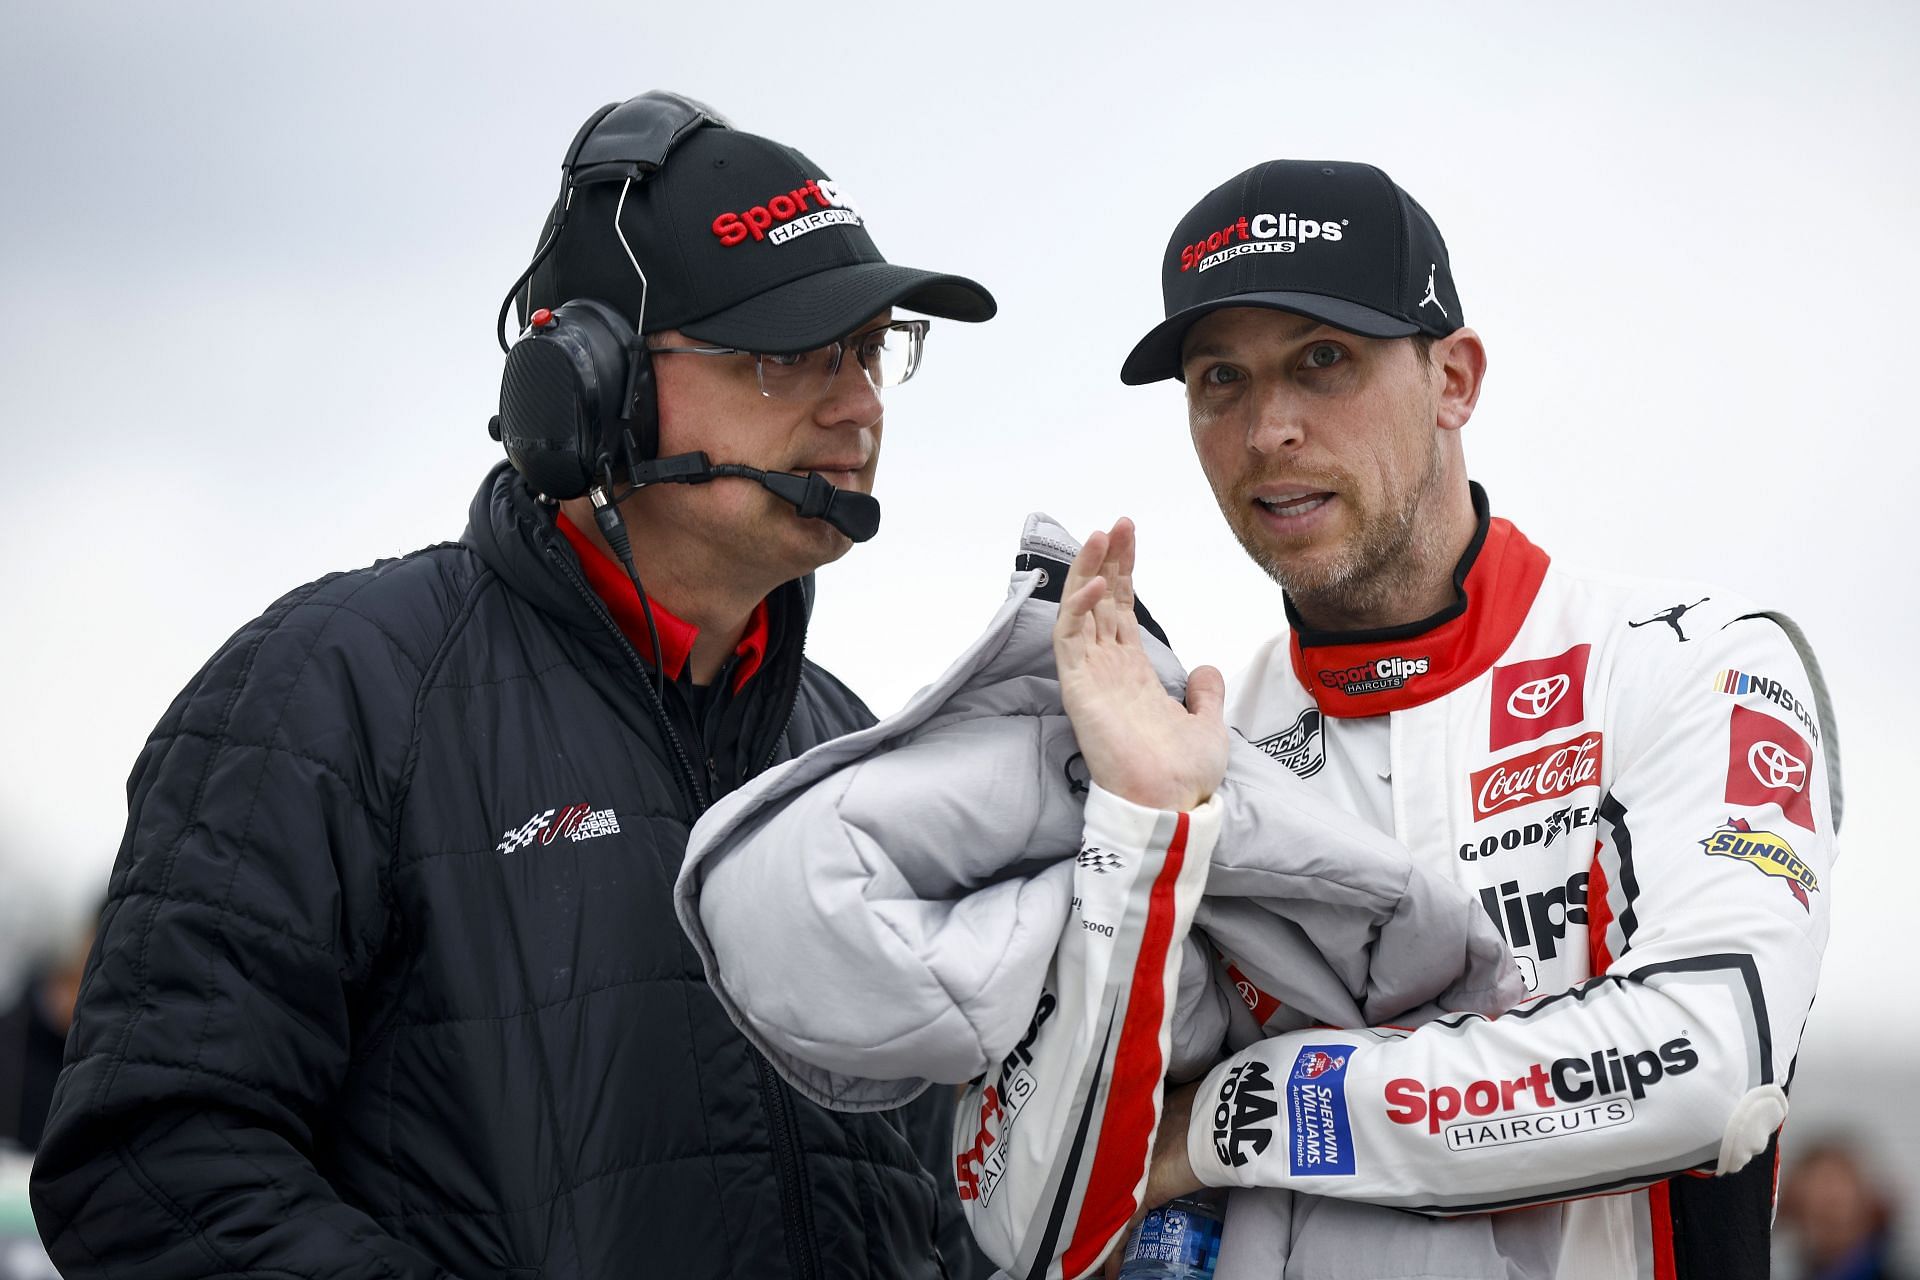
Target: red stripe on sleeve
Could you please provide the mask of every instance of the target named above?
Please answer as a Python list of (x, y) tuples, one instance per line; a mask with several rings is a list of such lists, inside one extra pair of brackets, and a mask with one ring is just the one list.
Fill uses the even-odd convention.
[(1158, 1114), (1158, 1094), (1165, 1072), (1158, 1041), (1164, 1006), (1165, 969), (1172, 943), (1176, 881), (1183, 867), (1190, 815), (1180, 812), (1162, 870), (1150, 892), (1148, 915), (1128, 997), (1128, 1011), (1110, 1073), (1106, 1112), (1073, 1237), (1062, 1257), (1062, 1274), (1070, 1278), (1097, 1264), (1107, 1241), (1130, 1220), (1138, 1206), (1133, 1191), (1149, 1162)]
[(1676, 1280), (1677, 1273), (1673, 1247), (1672, 1220), (1668, 1182), (1661, 1182), (1651, 1185), (1648, 1190), (1654, 1269), (1654, 1280)]
[(1614, 919), (1608, 896), (1608, 882), (1598, 854), (1598, 846), (1596, 841), (1596, 853), (1590, 866), (1587, 903), (1589, 963), (1589, 976), (1597, 976), (1606, 972), (1613, 960), (1605, 938)]

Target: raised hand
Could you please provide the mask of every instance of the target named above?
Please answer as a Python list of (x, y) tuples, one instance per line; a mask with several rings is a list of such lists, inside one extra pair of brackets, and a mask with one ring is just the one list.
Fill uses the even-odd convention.
[(1132, 579), (1136, 535), (1131, 521), (1122, 517), (1109, 532), (1092, 533), (1069, 569), (1052, 638), (1063, 701), (1093, 780), (1110, 793), (1145, 807), (1188, 811), (1207, 801), (1225, 774), (1229, 738), (1222, 717), (1224, 682), (1216, 668), (1201, 666), (1190, 673), (1185, 707), (1166, 693), (1145, 655), (1135, 615)]

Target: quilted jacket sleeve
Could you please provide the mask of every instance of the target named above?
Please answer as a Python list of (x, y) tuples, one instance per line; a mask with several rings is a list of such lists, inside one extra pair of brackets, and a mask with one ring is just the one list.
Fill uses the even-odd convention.
[(447, 1274), (337, 1197), (312, 1161), (330, 1101), (347, 1071), (355, 989), (364, 980), (387, 929), (384, 881), (391, 823), (386, 783), (404, 757), (411, 704), (430, 655), (402, 642), (354, 608), (353, 593), (373, 575), (352, 575), (298, 591), (235, 636), (176, 700), (141, 754), (130, 781), (129, 818), (30, 1193), (49, 1254), (68, 1279), (255, 1276), (430, 1280)]

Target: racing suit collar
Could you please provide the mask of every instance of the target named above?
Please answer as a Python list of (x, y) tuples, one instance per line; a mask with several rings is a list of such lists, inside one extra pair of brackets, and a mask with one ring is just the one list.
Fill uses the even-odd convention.
[(1473, 482), (1469, 489), (1479, 525), (1454, 572), (1455, 600), (1426, 619), (1394, 627), (1352, 632), (1315, 631), (1304, 626), (1290, 599), (1284, 603), (1290, 628), (1290, 651), (1295, 674), (1326, 715), (1346, 718), (1372, 716), (1419, 705), (1457, 689), (1487, 671), (1513, 641), (1543, 581), (1549, 557), (1506, 520), (1492, 517), (1485, 489)]

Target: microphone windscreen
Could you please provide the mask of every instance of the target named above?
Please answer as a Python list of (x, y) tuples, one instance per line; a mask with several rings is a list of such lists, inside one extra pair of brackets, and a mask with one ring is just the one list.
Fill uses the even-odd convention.
[(836, 489), (823, 518), (856, 543), (868, 541), (877, 533), (881, 515), (879, 502), (871, 495)]

